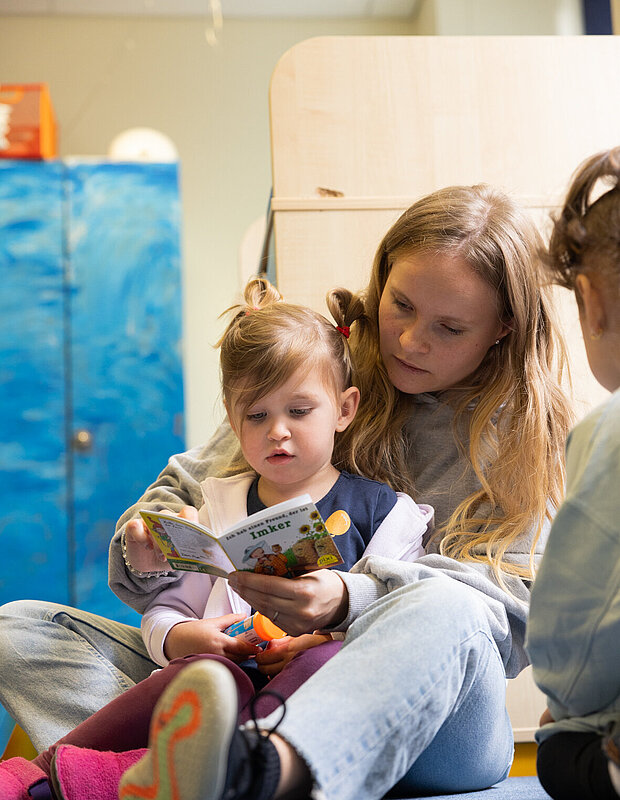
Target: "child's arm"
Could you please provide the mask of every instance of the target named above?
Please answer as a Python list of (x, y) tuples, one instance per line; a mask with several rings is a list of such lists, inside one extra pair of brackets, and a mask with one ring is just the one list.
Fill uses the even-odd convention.
[[(237, 614), (231, 613), (230, 602), (224, 581), (209, 575), (194, 573), (183, 573), (178, 580), (161, 591), (154, 602), (149, 605), (142, 618), (141, 629), (144, 642), (150, 657), (163, 667), (170, 659), (196, 653), (213, 653), (239, 660), (255, 653), (255, 648), (224, 634), (223, 630), (235, 621), (246, 616), (248, 607), (240, 602)], [(205, 620), (205, 608), (210, 615)]]
[(620, 687), (616, 664), (620, 626), (620, 527), (618, 523), (618, 466), (620, 462), (620, 393), (616, 392), (607, 402), (587, 415), (570, 434), (567, 447), (567, 476), (566, 497), (554, 520), (543, 559), (532, 589), (526, 648), (529, 654), (536, 683), (546, 695), (551, 716), (558, 721), (568, 717), (582, 717), (598, 714), (612, 716), (617, 712)]
[(231, 625), (245, 618), (245, 614), (228, 614), (219, 617), (189, 620), (175, 624), (169, 631), (164, 641), (164, 654), (168, 660), (198, 653), (207, 653), (223, 656), (235, 662), (242, 661), (261, 652), (259, 647), (248, 643), (239, 638), (226, 635), (223, 631)]

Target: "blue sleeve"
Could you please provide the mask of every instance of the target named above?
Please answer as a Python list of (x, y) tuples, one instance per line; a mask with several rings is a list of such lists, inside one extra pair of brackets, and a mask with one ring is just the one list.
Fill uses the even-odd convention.
[(317, 503), (317, 508), (326, 523), (331, 514), (339, 510), (345, 511), (350, 519), (351, 524), (345, 535), (336, 536), (335, 541), (345, 562), (338, 568), (349, 569), (361, 557), (377, 529), (396, 504), (397, 498), (396, 493), (386, 485), (369, 479), (343, 472), (337, 482), (328, 495)]
[(395, 492), (385, 484), (352, 475), (349, 484), (350, 495), (347, 509), (353, 524), (361, 536), (365, 547), (369, 544), (377, 529), (396, 505), (397, 497)]
[(374, 533), (395, 506), (397, 499), (396, 493), (390, 487), (385, 484), (379, 484), (379, 490), (377, 493), (373, 518), (372, 525), (372, 535)]

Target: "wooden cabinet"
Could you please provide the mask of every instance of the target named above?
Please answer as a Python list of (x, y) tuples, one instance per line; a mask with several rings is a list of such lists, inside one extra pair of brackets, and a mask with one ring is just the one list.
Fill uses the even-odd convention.
[(90, 161), (44, 162), (4, 161), (0, 163), (0, 491), (0, 538), (3, 568), (0, 572), (0, 602), (21, 598), (54, 600), (135, 624), (139, 617), (117, 600), (107, 586), (107, 549), (117, 518), (157, 476), (171, 454), (184, 449), (178, 177), (176, 164), (125, 164)]

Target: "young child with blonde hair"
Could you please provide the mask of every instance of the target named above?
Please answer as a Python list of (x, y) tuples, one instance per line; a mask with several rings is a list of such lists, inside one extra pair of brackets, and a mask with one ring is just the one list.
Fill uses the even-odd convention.
[[(264, 278), (251, 279), (245, 290), (245, 305), (233, 309), (234, 317), (219, 343), (222, 392), (230, 423), (239, 441), (239, 451), (228, 467), (229, 477), (208, 477), (202, 484), (204, 502), (199, 511), (199, 521), (217, 530), (224, 530), (251, 513), (308, 492), (330, 529), (330, 519), (345, 511), (348, 526), (338, 531), (337, 544), (345, 562), (337, 568), (347, 570), (364, 555), (373, 552), (396, 558), (415, 558), (423, 554), (421, 536), (431, 518), (428, 505), (421, 511), (405, 493), (396, 494), (388, 485), (362, 477), (339, 438), (355, 418), (361, 393), (352, 383), (352, 368), (348, 337), (351, 326), (364, 326), (363, 305), (345, 290), (329, 292), (328, 305), (337, 325), (306, 307), (283, 302), (277, 290)], [(227, 580), (189, 573), (160, 592), (143, 614), (141, 631), (150, 656), (157, 664), (166, 665), (169, 659), (195, 653), (215, 653), (235, 660), (254, 655), (259, 668), (275, 675), (274, 652), (263, 653), (224, 634), (222, 630), (252, 612), (250, 606), (229, 587)], [(283, 659), (287, 646), (298, 654), (304, 645), (325, 641), (325, 637), (304, 636), (294, 642), (279, 642), (274, 647)], [(128, 559), (142, 547), (128, 541)]]

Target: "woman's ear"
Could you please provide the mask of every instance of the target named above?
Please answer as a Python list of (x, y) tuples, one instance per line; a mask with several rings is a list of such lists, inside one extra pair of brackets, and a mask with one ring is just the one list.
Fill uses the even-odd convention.
[(354, 418), (358, 410), (360, 399), (360, 392), (357, 387), (351, 386), (340, 394), (340, 412), (336, 427), (336, 430), (340, 432), (345, 430)]
[(588, 337), (592, 339), (599, 339), (605, 328), (606, 319), (605, 308), (602, 295), (599, 289), (595, 286), (587, 275), (581, 273), (575, 277), (575, 290), (580, 299), (580, 320), (584, 337)]
[(502, 324), (497, 336), (497, 342), (501, 341), (501, 340), (513, 330), (514, 330), (514, 319), (511, 318), (508, 322)]

